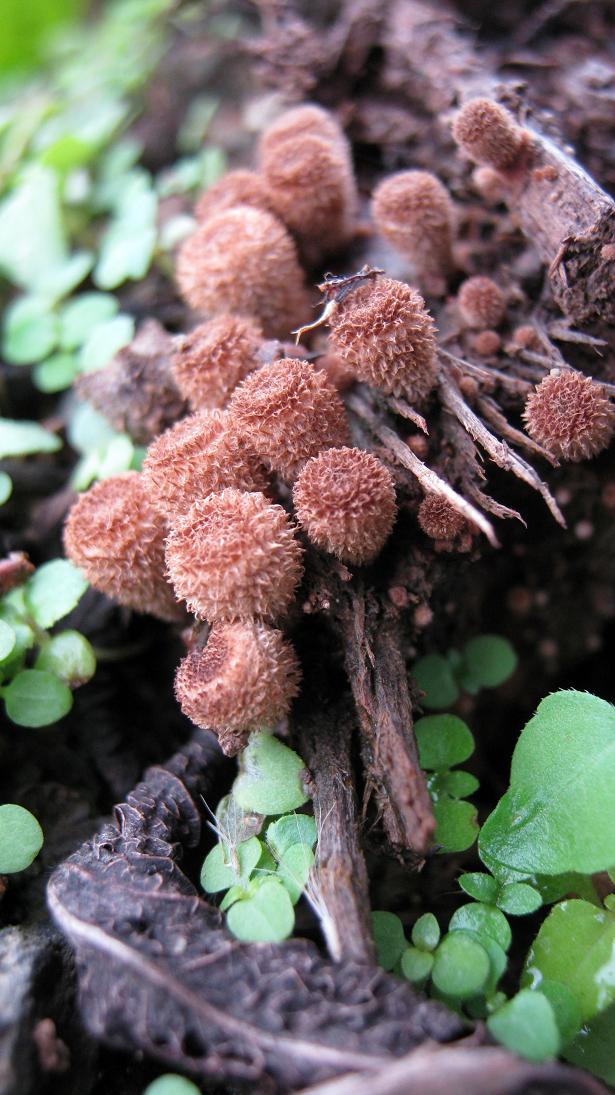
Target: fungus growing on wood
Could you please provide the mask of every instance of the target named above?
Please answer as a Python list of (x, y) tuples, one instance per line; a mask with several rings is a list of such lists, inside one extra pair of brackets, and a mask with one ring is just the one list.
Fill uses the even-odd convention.
[(333, 350), (350, 365), (359, 379), (389, 394), (404, 396), (412, 403), (422, 403), (434, 387), (437, 377), (435, 326), (421, 295), (405, 283), (380, 276), (375, 280), (365, 282), (347, 293), (332, 312), (329, 321), (331, 328), (330, 340)]
[(154, 509), (146, 492), (142, 476), (136, 472), (127, 472), (101, 481), (79, 496), (69, 513), (64, 530), (64, 544), (67, 556), (86, 576), (92, 587), (124, 606), (168, 620), (180, 619), (184, 613), (165, 577), (164, 538), (166, 530), (158, 512)]
[(178, 596), (186, 600), (190, 612), (211, 622), (239, 620), (254, 617), (277, 618), (288, 609), (302, 575), (302, 549), (295, 537), (293, 526), (281, 505), (270, 504), (262, 493), (228, 488), (194, 503), (188, 512), (175, 522), (166, 543), (166, 558), (169, 575)]
[(423, 498), (418, 511), (418, 521), (421, 528), (426, 535), (432, 539), (439, 541), (451, 541), (469, 528), (468, 524), (461, 513), (453, 507), (446, 498), (438, 494), (430, 493)]
[(578, 371), (568, 370), (560, 372), (554, 370), (543, 379), (528, 397), (523, 416), (530, 436), (560, 460), (576, 462), (593, 457), (609, 445), (615, 429), (615, 409), (601, 385)]
[(194, 214), (198, 222), (202, 223), (215, 214), (239, 205), (247, 205), (273, 214), (274, 210), (265, 181), (257, 172), (245, 169), (237, 169), (227, 173), (201, 194), (195, 205)]
[(506, 299), (501, 289), (492, 279), (486, 276), (478, 275), (466, 279), (459, 288), (457, 296), (457, 304), (463, 321), (470, 327), (477, 329), (484, 329), (497, 327), (501, 322), (504, 316), (506, 307)]
[(345, 447), (329, 449), (308, 461), (298, 478), (293, 491), (293, 500), (298, 519), (311, 541), (318, 547), (337, 556), (343, 562), (359, 565), (372, 561), (380, 551), (392, 530), (396, 514), (395, 488), (393, 479), (387, 468), (372, 454), (358, 449)]
[(185, 513), (196, 500), (228, 487), (249, 491), (258, 491), (266, 489), (268, 481), (265, 469), (248, 445), (228, 413), (220, 410), (193, 414), (159, 436), (149, 447), (143, 465), (142, 473), (152, 504), (170, 518)]
[(356, 189), (351, 166), (342, 146), (317, 136), (302, 134), (277, 143), (272, 151), (263, 152), (262, 170), (275, 211), (300, 242), (302, 251), (308, 259), (315, 259), (320, 254), (335, 251), (348, 242), (352, 235), (357, 205)]
[(280, 631), (253, 620), (213, 626), (205, 648), (192, 650), (180, 663), (175, 678), (176, 697), (184, 714), (200, 727), (215, 730), (224, 753), (232, 756), (244, 748), (251, 731), (274, 725), (287, 714), (292, 700), (299, 692), (300, 668), (293, 648)]
[(285, 478), (294, 479), (307, 459), (330, 447), (343, 445), (349, 440), (349, 430), (344, 406), (340, 397), (324, 372), (304, 361), (293, 359), (283, 359), (271, 363), (251, 375), (237, 388), (229, 405), (229, 410), (249, 438), (254, 449), (270, 468)]
[(349, 146), (343, 131), (332, 114), (318, 105), (307, 103), (286, 111), (265, 129), (259, 141), (259, 158), (260, 162), (276, 153), (280, 147), (288, 141), (303, 137), (317, 137), (346, 150), (346, 154), (350, 156)]
[(396, 173), (383, 180), (375, 190), (372, 200), (372, 215), (379, 233), (395, 248), (410, 259), (419, 273), (445, 275), (452, 265), (452, 249), (454, 214), (453, 205), (448, 191), (436, 176), (429, 172), (420, 170), (409, 170)]
[(499, 171), (505, 171), (515, 166), (527, 141), (527, 132), (519, 127), (511, 113), (495, 101), (487, 98), (476, 98), (463, 105), (453, 122), (453, 136), (457, 144), (477, 163), (489, 166)]
[(198, 326), (177, 341), (171, 361), (173, 375), (180, 391), (195, 411), (224, 407), (237, 384), (259, 365), (257, 355), (263, 339), (262, 329), (256, 321), (232, 314), (224, 314)]
[(295, 245), (284, 226), (272, 214), (246, 206), (238, 206), (214, 215), (198, 227), (182, 246), (177, 259), (177, 280), (182, 295), (193, 308), (212, 317), (230, 312), (258, 319), (268, 337), (284, 337), (305, 314), (309, 304)]

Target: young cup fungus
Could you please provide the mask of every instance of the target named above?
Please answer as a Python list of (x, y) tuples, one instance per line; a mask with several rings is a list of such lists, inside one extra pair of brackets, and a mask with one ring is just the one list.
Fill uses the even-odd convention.
[(463, 321), (470, 327), (476, 329), (490, 329), (498, 326), (504, 317), (506, 306), (506, 299), (501, 289), (492, 279), (486, 276), (478, 275), (466, 279), (459, 288), (457, 296), (457, 304)]
[(360, 565), (370, 562), (377, 556), (391, 532), (396, 516), (395, 488), (392, 476), (383, 463), (370, 453), (358, 449), (345, 447), (329, 449), (308, 461), (297, 479), (293, 491), (293, 501), (298, 519), (310, 540), (319, 548), (333, 554), (346, 563)]
[(246, 205), (271, 213), (275, 212), (265, 180), (254, 170), (238, 169), (228, 172), (220, 179), (201, 194), (194, 207), (194, 216), (199, 223), (203, 223), (213, 215), (239, 205)]
[(212, 628), (205, 648), (192, 650), (180, 663), (175, 678), (176, 697), (184, 714), (197, 725), (215, 730), (224, 753), (234, 755), (246, 746), (250, 732), (264, 726), (272, 726), (287, 714), (292, 700), (299, 692), (300, 668), (293, 648), (280, 631), (254, 620), (216, 625)]
[(578, 371), (570, 370), (560, 371), (554, 370), (543, 379), (528, 397), (523, 417), (530, 436), (560, 460), (576, 462), (593, 457), (609, 445), (615, 429), (615, 408), (601, 385)]
[(245, 442), (232, 417), (226, 411), (216, 410), (192, 415), (164, 432), (148, 448), (142, 468), (143, 479), (153, 506), (171, 519), (187, 511), (196, 500), (229, 486), (248, 491), (264, 491), (268, 485), (268, 478), (264, 468)]
[(104, 479), (79, 496), (69, 513), (64, 530), (64, 545), (67, 556), (84, 573), (92, 587), (126, 607), (170, 621), (180, 619), (184, 613), (165, 578), (164, 541), (166, 526), (151, 503), (141, 474), (132, 471)]
[(419, 170), (409, 170), (396, 173), (383, 180), (375, 190), (372, 199), (372, 215), (379, 233), (397, 250), (411, 260), (418, 274), (446, 275), (452, 265), (452, 248), (454, 217), (453, 205), (449, 193), (437, 177), (430, 172)]
[(495, 101), (485, 98), (477, 98), (467, 102), (462, 106), (453, 123), (453, 136), (456, 142), (474, 162), (491, 167), (500, 172), (506, 172), (515, 167), (528, 140), (527, 131), (518, 126), (511, 113)]
[(284, 614), (290, 606), (303, 572), (302, 549), (295, 537), (293, 527), (284, 509), (279, 505), (270, 503), (262, 493), (227, 488), (194, 502), (189, 511), (174, 522), (166, 542), (166, 559), (169, 576), (179, 598), (185, 599), (191, 613), (212, 623), (260, 617), (274, 619)]
[(223, 314), (205, 323), (201, 324), (177, 340), (171, 359), (172, 374), (180, 391), (195, 411), (218, 408), (225, 406), (237, 384), (259, 365), (257, 355), (263, 340), (263, 333), (259, 324), (252, 319), (230, 314)]
[(468, 524), (463, 515), (443, 496), (435, 493), (430, 493), (425, 496), (420, 504), (417, 516), (419, 525), (424, 533), (433, 540), (450, 542), (462, 533), (468, 530)]
[(295, 245), (286, 229), (276, 217), (262, 210), (242, 205), (215, 214), (200, 225), (184, 242), (178, 254), (176, 272), (180, 292), (191, 307), (211, 317), (230, 312), (252, 317), (260, 322), (267, 337), (284, 337), (309, 310), (309, 300)]

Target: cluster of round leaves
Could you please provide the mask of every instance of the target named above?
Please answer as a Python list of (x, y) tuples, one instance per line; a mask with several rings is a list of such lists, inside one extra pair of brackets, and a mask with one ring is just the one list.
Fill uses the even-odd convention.
[(93, 676), (96, 666), (95, 655), (89, 642), (81, 633), (73, 629), (50, 632), (53, 627), (75, 607), (87, 587), (85, 577), (67, 560), (55, 560), (40, 567), (20, 586), (5, 595), (0, 601), (0, 692), (9, 718), (20, 726), (41, 727), (56, 722), (69, 712), (73, 703), (73, 690), (86, 682)]
[(231, 791), (217, 806), (214, 826), (219, 840), (205, 858), (201, 873), (201, 885), (207, 894), (223, 894), (220, 907), (226, 914), (227, 927), (235, 937), (245, 942), (278, 942), (292, 934), (294, 923), (294, 907), (304, 891), (314, 860), (313, 849), (317, 835), (313, 817), (295, 812), (308, 801), (302, 781), (303, 762), (296, 753), (270, 735), (260, 732), (252, 736), (241, 757), (239, 774)]
[(457, 701), (461, 691), (474, 695), (484, 688), (494, 688), (505, 682), (516, 669), (517, 657), (509, 641), (501, 636), (490, 634), (483, 634), (468, 640), (460, 651), (452, 648), (446, 655), (429, 654), (419, 659), (413, 666), (412, 675), (416, 684), (423, 694), (420, 700), (421, 706), (428, 710), (441, 710), (453, 706)]

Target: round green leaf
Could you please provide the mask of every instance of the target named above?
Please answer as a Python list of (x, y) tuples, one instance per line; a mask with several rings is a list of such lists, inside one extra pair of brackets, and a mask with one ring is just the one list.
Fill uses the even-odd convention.
[(479, 832), (476, 808), (470, 803), (464, 800), (458, 800), (443, 796), (433, 803), (434, 817), (436, 821), (435, 843), (441, 846), (441, 851), (448, 853), (463, 851), (470, 847), (475, 841)]
[(316, 843), (317, 837), (316, 824), (313, 817), (303, 814), (295, 814), (284, 815), (268, 826), (266, 833), (267, 842), (277, 856), (281, 858), (289, 847), (298, 844), (305, 844), (311, 848)]
[(419, 917), (413, 926), (411, 936), (412, 942), (416, 948), (425, 951), (433, 951), (438, 944), (440, 937), (440, 929), (436, 917), (431, 913), (426, 913)]
[(465, 892), (480, 902), (485, 902), (489, 904), (495, 904), (499, 888), (497, 881), (491, 875), (480, 872), (462, 874), (458, 879), (458, 883)]
[(615, 1087), (615, 1057), (613, 1053), (613, 1047), (615, 1036), (615, 1005), (594, 1017), (589, 1023), (584, 1024), (580, 1032), (571, 1044), (565, 1048), (564, 1057), (569, 1061), (603, 1079), (611, 1089)]
[(57, 559), (40, 566), (28, 580), (25, 586), (25, 600), (28, 608), (39, 627), (48, 628), (65, 616), (76, 606), (88, 586), (87, 581), (81, 572), (69, 560)]
[(434, 962), (434, 958), (432, 954), (427, 951), (419, 949), (415, 947), (408, 947), (403, 953), (401, 959), (401, 970), (404, 976), (413, 984), (422, 984), (430, 975)]
[(41, 360), (51, 352), (56, 344), (58, 332), (58, 323), (48, 300), (35, 296), (19, 298), (6, 309), (3, 348), (5, 359), (14, 364), (30, 364)]
[(13, 483), (9, 475), (5, 471), (0, 471), (0, 506), (5, 504), (12, 495), (13, 487)]
[(2, 691), (5, 702), (7, 714), (12, 721), (21, 726), (36, 727), (50, 725), (65, 716), (72, 709), (73, 697), (69, 688), (52, 673), (35, 669), (26, 669), (20, 671)]
[(54, 452), (61, 448), (62, 444), (60, 439), (36, 423), (23, 420), (18, 421), (5, 419), (0, 419), (0, 459), (22, 456), (44, 452)]
[(291, 936), (294, 925), (294, 912), (290, 897), (284, 885), (275, 879), (266, 879), (251, 896), (232, 905), (227, 914), (227, 927), (237, 939), (247, 942), (279, 942)]
[(572, 871), (588, 874), (613, 867), (615, 857), (615, 707), (597, 697), (576, 691), (561, 691), (547, 697), (522, 732), (513, 754), (510, 788), (482, 827), (479, 843), (480, 856), (496, 874), (492, 861), (526, 874), (557, 875)]
[(144, 1095), (200, 1095), (200, 1089), (193, 1083), (187, 1079), (177, 1074), (164, 1074), (148, 1085), (143, 1094)]
[(202, 888), (209, 893), (215, 893), (227, 889), (236, 884), (246, 884), (261, 857), (262, 847), (260, 840), (255, 836), (229, 849), (221, 842), (214, 846), (205, 858), (201, 871), (200, 880)]
[(252, 735), (246, 748), (240, 756), (240, 772), (233, 786), (233, 794), (241, 808), (268, 815), (275, 815), (287, 813), (302, 806), (308, 799), (302, 780), (305, 766), (299, 755), (270, 734), (262, 732)]
[(581, 1011), (577, 999), (569, 987), (559, 982), (543, 979), (537, 987), (538, 991), (547, 998), (553, 1010), (563, 1046), (567, 1045), (578, 1033), (582, 1025)]
[(5, 661), (13, 652), (16, 646), (17, 638), (15, 631), (8, 623), (0, 619), (0, 662)]
[(0, 874), (8, 874), (22, 871), (32, 863), (42, 847), (44, 838), (42, 829), (36, 818), (26, 808), (13, 804), (0, 805)]
[(78, 361), (72, 354), (60, 353), (51, 356), (36, 366), (33, 375), (34, 383), (39, 390), (48, 393), (63, 391), (71, 385), (78, 372)]
[(428, 710), (433, 709), (438, 710), (452, 706), (458, 700), (459, 692), (450, 664), (447, 659), (440, 655), (432, 654), (419, 659), (415, 664), (412, 670), (412, 676), (418, 688), (425, 693), (421, 700), (421, 705)]
[(433, 784), (430, 783), (430, 788), (436, 796), (444, 794), (448, 794), (451, 797), (460, 799), (466, 798), (474, 793), (479, 788), (479, 782), (473, 774), (463, 770), (453, 770), (440, 773), (436, 776)]
[(449, 932), (459, 929), (464, 929), (476, 933), (480, 936), (486, 935), (495, 940), (506, 952), (509, 948), (512, 937), (510, 926), (504, 914), (496, 907), (478, 902), (473, 902), (462, 906), (454, 913), (449, 923)]
[(453, 715), (446, 714), (425, 716), (419, 719), (414, 727), (419, 753), (421, 767), (430, 771), (441, 771), (453, 767), (467, 759), (474, 751), (474, 740), (471, 732), (463, 720)]
[(134, 333), (134, 319), (130, 316), (121, 314), (97, 324), (90, 332), (81, 349), (79, 360), (81, 369), (85, 372), (95, 371), (107, 365), (119, 350), (130, 342)]
[(296, 844), (286, 849), (279, 864), (277, 873), (280, 880), (287, 890), (293, 904), (296, 904), (304, 890), (312, 867), (315, 861), (314, 854), (309, 846), (305, 844)]
[(478, 942), (462, 932), (450, 932), (444, 938), (435, 952), (433, 968), (431, 973), (433, 984), (444, 994), (460, 999), (466, 999), (479, 994), (486, 983), (490, 972), (490, 960), (485, 948)]
[(468, 673), (479, 686), (486, 687), (497, 687), (511, 676), (517, 665), (517, 656), (509, 641), (497, 635), (486, 634), (477, 637), (467, 642), (463, 649), (463, 667), (462, 672)]
[(74, 297), (62, 310), (59, 317), (60, 325), (59, 337), (61, 347), (65, 350), (75, 350), (85, 342), (93, 328), (116, 315), (119, 307), (116, 297), (108, 293), (90, 292), (80, 294)]
[(535, 888), (525, 883), (511, 883), (503, 886), (497, 898), (497, 905), (502, 911), (510, 915), (526, 915), (532, 913), (542, 906), (543, 902), (541, 895)]
[(403, 926), (398, 916), (388, 911), (374, 911), (372, 915), (372, 926), (377, 955), (378, 964), (385, 970), (392, 970), (407, 947)]
[(73, 630), (65, 630), (53, 636), (42, 646), (35, 663), (35, 668), (52, 672), (72, 688), (76, 688), (90, 680), (96, 671), (96, 658), (91, 644), (80, 632)]
[(487, 1026), (494, 1037), (510, 1050), (533, 1062), (539, 1062), (554, 1058), (559, 1053), (561, 1042), (553, 1009), (547, 998), (538, 992), (525, 989), (521, 991), (487, 1019)]

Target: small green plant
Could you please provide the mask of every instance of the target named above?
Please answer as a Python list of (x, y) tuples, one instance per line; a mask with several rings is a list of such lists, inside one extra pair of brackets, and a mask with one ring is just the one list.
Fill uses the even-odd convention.
[(240, 771), (229, 794), (218, 805), (213, 826), (219, 841), (205, 858), (201, 873), (201, 885), (208, 894), (224, 894), (219, 908), (226, 913), (228, 929), (241, 941), (276, 942), (287, 938), (294, 929), (294, 907), (304, 891), (314, 860), (313, 848), (317, 837), (315, 822), (311, 816), (293, 812), (309, 801), (302, 782), (304, 764), (297, 754), (267, 732), (261, 732), (252, 736), (240, 759)]
[(428, 710), (442, 710), (455, 704), (461, 691), (474, 695), (484, 688), (494, 688), (505, 682), (513, 673), (517, 664), (517, 656), (509, 641), (499, 635), (486, 634), (477, 636), (465, 643), (461, 651), (452, 648), (446, 655), (430, 654), (419, 659), (412, 668), (412, 675), (417, 686), (424, 694), (421, 699), (421, 705)]
[(188, 1079), (177, 1074), (163, 1074), (147, 1086), (143, 1095), (199, 1095), (200, 1089)]
[(433, 803), (434, 814), (437, 825), (435, 840), (442, 850), (448, 852), (463, 851), (470, 847), (478, 836), (478, 826), (475, 807), (465, 800), (465, 796), (474, 793), (478, 787), (478, 782), (472, 774), (455, 767), (470, 756), (474, 750), (474, 738), (466, 723), (455, 715), (442, 714), (425, 716), (416, 722), (415, 730), (421, 766), (428, 774), (427, 784)]
[(5, 595), (0, 601), (0, 692), (9, 718), (20, 726), (41, 727), (58, 721), (70, 711), (73, 703), (73, 690), (91, 679), (96, 669), (96, 659), (90, 643), (80, 632), (70, 629), (51, 633), (50, 629), (74, 608), (87, 588), (87, 583), (80, 572), (67, 560), (59, 559), (45, 564), (36, 570), (24, 584)]
[[(374, 931), (380, 963), (471, 1018), (484, 1018), (492, 1034), (510, 1049), (536, 1062), (561, 1054), (613, 1083), (615, 1072), (607, 1047), (615, 1035), (615, 972), (611, 958), (615, 947), (615, 897), (610, 895), (600, 904), (590, 878), (596, 872), (609, 870), (615, 880), (615, 708), (595, 695), (563, 690), (545, 698), (520, 735), (512, 760), (510, 787), (481, 828), (477, 851), (487, 871), (466, 872), (458, 879), (461, 888), (473, 900), (456, 909), (443, 936), (434, 915), (426, 913), (415, 922), (409, 944), (400, 919), (389, 912), (374, 912)], [(418, 734), (419, 748), (431, 770), (442, 771), (446, 765), (466, 758), (471, 743), (461, 726), (446, 721), (452, 716), (434, 716)], [(513, 934), (508, 918), (532, 914), (544, 904), (553, 904), (528, 953), (519, 991), (508, 1000), (498, 986), (507, 966)]]
[(44, 840), (43, 832), (37, 819), (27, 809), (15, 804), (2, 804), (0, 808), (0, 875), (20, 872), (30, 866), (40, 851)]

